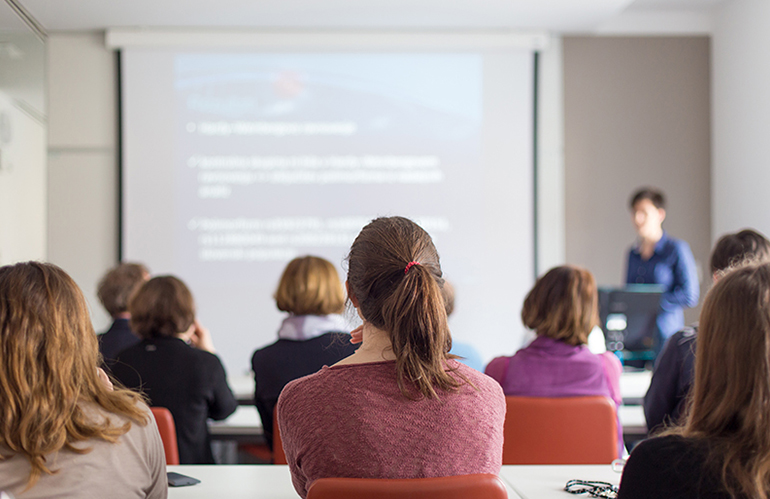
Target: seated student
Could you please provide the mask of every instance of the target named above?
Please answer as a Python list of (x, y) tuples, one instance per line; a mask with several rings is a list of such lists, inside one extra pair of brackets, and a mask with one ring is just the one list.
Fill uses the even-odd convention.
[(316, 372), (325, 365), (331, 365), (352, 354), (356, 347), (349, 342), (350, 338), (344, 318), (340, 315), (344, 308), (345, 296), (337, 271), (331, 263), (319, 257), (306, 256), (292, 260), (284, 270), (274, 297), (278, 309), (290, 314), (281, 324), (277, 341), (255, 352), (252, 357), (252, 366), (255, 377), (255, 404), (259, 412), (266, 439), (271, 448), (273, 439), (273, 412), (281, 391), (288, 382)]
[[(579, 267), (563, 266), (554, 268), (539, 278), (525, 299), (521, 315), (525, 326), (534, 330), (537, 336), (534, 341), (511, 357), (499, 357), (492, 360), (484, 371), (501, 384), (505, 394), (513, 396), (558, 397), (602, 395), (611, 398), (618, 407), (623, 402), (618, 389), (622, 367), (619, 360), (610, 352), (599, 355), (591, 353), (586, 344), (588, 336), (598, 321), (598, 298), (595, 280), (590, 272)], [(618, 420), (618, 456), (622, 455), (623, 449), (622, 429)]]
[(132, 297), (129, 303), (132, 329), (142, 338), (141, 342), (121, 352), (112, 369), (114, 376), (127, 387), (142, 391), (150, 401), (150, 405), (169, 409), (175, 420), (180, 464), (214, 464), (207, 423), (208, 418), (219, 420), (224, 419), (235, 411), (237, 403), (227, 383), (225, 371), (220, 359), (214, 354), (214, 347), (209, 332), (195, 320), (195, 307), (192, 295), (185, 284), (174, 276), (161, 276), (149, 280)]
[(164, 450), (155, 421), (148, 408), (137, 394), (111, 385), (98, 366), (99, 352), (86, 301), (77, 285), (62, 269), (50, 264), (30, 262), (0, 268), (0, 344), (3, 354), (0, 364), (0, 404), (3, 413), (0, 429), (0, 488), (22, 498), (75, 497), (167, 498), (167, 487)]
[[(644, 399), (644, 411), (649, 431), (662, 428), (665, 424), (676, 423), (682, 414), (693, 378), (698, 323), (678, 332), (667, 342), (657, 360), (651, 383)], [(711, 271), (714, 282), (730, 266), (748, 259), (758, 263), (770, 260), (770, 242), (762, 235), (750, 229), (746, 229), (734, 234), (728, 234), (719, 239), (713, 250), (711, 258)]]
[(149, 271), (144, 265), (133, 263), (121, 263), (108, 271), (99, 282), (97, 289), (97, 296), (104, 307), (113, 319), (113, 323), (107, 331), (99, 335), (99, 348), (106, 366), (111, 366), (120, 351), (139, 342), (140, 338), (131, 331), (129, 322), (128, 301), (132, 293), (136, 291), (149, 277)]
[(362, 229), (350, 249), (347, 282), (349, 299), (364, 322), (361, 346), (355, 353), (331, 367), (324, 367), (317, 373), (291, 382), (282, 391), (277, 408), (281, 434), (295, 489), (304, 498), (313, 480), (326, 477), (392, 478), (416, 478), (499, 472), (502, 460), (502, 434), (505, 412), (505, 400), (499, 385), (484, 375), (458, 362), (450, 355), (451, 341), (441, 290), (443, 280), (437, 252), (429, 235), (415, 223), (402, 217), (378, 218)]
[(689, 404), (683, 426), (670, 429), (661, 436), (648, 439), (636, 446), (625, 465), (618, 495), (619, 499), (652, 498), (766, 498), (770, 496), (770, 351), (770, 263), (739, 268), (722, 277), (708, 293), (700, 316), (692, 400)]

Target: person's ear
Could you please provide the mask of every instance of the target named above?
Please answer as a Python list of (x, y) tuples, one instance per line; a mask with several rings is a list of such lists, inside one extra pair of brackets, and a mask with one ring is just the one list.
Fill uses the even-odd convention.
[(359, 304), (357, 299), (353, 293), (352, 292), (349, 283), (346, 279), (345, 284), (346, 290), (348, 297), (355, 308), (359, 308)]
[(661, 223), (665, 220), (666, 216), (666, 212), (664, 208), (660, 208), (658, 209)]

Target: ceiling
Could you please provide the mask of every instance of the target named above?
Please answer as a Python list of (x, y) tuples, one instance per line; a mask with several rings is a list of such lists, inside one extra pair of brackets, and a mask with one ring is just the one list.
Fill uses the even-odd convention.
[(653, 10), (705, 11), (722, 0), (323, 0), (138, 0), (0, 0), (0, 30), (18, 30), (19, 23), (6, 3), (12, 1), (22, 6), (48, 31), (101, 30), (111, 27), (137, 27), (160, 28), (189, 27), (283, 29), (460, 29), (540, 29), (559, 32), (588, 32), (626, 12)]

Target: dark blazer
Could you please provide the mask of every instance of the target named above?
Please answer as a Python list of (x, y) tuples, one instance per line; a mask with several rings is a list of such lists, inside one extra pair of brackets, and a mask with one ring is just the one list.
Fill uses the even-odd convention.
[(260, 415), (267, 443), (272, 449), (273, 433), (273, 412), (281, 391), (286, 384), (295, 379), (315, 373), (325, 365), (330, 366), (353, 353), (359, 347), (350, 343), (350, 334), (331, 332), (311, 339), (299, 341), (280, 339), (274, 343), (254, 352), (252, 359), (252, 366), (255, 377), (255, 404)]
[(106, 366), (110, 367), (121, 351), (140, 342), (142, 340), (132, 332), (129, 323), (129, 319), (117, 318), (105, 333), (98, 335), (99, 345), (99, 350), (103, 357)]
[(225, 419), (237, 409), (237, 402), (227, 383), (224, 367), (216, 355), (194, 348), (180, 339), (169, 337), (157, 337), (144, 340), (120, 353), (112, 369), (114, 376), (126, 387), (142, 391), (150, 400), (150, 405), (168, 408), (174, 417), (181, 464), (214, 464), (207, 423), (208, 418), (218, 420)]

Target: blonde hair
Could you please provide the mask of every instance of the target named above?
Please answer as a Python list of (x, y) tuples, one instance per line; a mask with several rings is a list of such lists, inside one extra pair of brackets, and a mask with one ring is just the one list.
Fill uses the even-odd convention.
[(339, 276), (334, 266), (328, 261), (323, 258), (312, 256), (297, 257), (289, 263), (282, 274), (278, 287), (274, 295), (278, 309), (282, 311), (297, 315), (324, 315), (343, 312), (345, 296)]
[(521, 314), (524, 325), (533, 330), (540, 336), (544, 336), (559, 340), (574, 346), (585, 344), (591, 331), (598, 323), (598, 301), (597, 288), (592, 274), (586, 269), (570, 266), (560, 266), (552, 269), (538, 280), (525, 299)]
[(113, 443), (130, 429), (130, 422), (114, 427), (108, 418), (95, 423), (83, 410), (82, 403), (93, 403), (111, 413), (125, 416), (143, 425), (150, 421), (138, 404), (141, 396), (117, 387), (111, 392), (98, 377), (97, 368), (101, 361), (86, 302), (79, 288), (63, 270), (52, 264), (29, 262), (0, 268), (0, 347), (3, 353), (0, 368), (0, 443), (13, 452), (25, 456), (31, 464), (28, 488), (33, 487), (42, 473), (53, 474), (46, 462), (46, 455), (65, 449), (80, 454), (90, 452), (91, 448), (79, 449), (72, 444), (94, 438)]
[(724, 487), (732, 497), (742, 496), (766, 499), (770, 496), (770, 263), (738, 268), (718, 281), (706, 297), (701, 314), (696, 353), (694, 388), (684, 426), (667, 432), (708, 441), (708, 462), (717, 469), (721, 465), (721, 476)]

